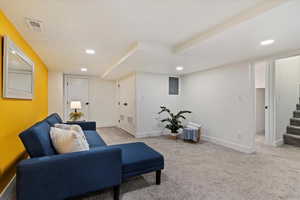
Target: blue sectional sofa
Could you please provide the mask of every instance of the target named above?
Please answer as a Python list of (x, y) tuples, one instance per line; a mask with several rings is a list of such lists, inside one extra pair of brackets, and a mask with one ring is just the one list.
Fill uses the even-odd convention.
[(139, 175), (150, 172), (156, 172), (156, 184), (160, 184), (161, 171), (164, 167), (164, 159), (162, 155), (143, 143), (134, 143), (114, 145), (108, 146), (97, 132), (95, 122), (74, 122), (82, 127), (90, 147), (90, 151), (86, 151), (64, 154), (57, 154), (52, 145), (51, 140), (49, 135), (50, 127), (57, 123), (63, 123), (58, 114), (52, 114), (44, 120), (37, 123), (19, 135), (31, 159), (24, 160), (19, 163), (17, 167), (17, 200), (60, 200), (81, 195), (110, 187), (114, 187), (114, 199), (118, 200), (122, 181), (130, 177)]

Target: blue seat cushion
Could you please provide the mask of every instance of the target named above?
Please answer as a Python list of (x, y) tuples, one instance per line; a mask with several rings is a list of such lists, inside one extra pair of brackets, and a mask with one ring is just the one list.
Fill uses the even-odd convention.
[(50, 133), (50, 126), (46, 121), (42, 121), (35, 124), (35, 125), (21, 133), (19, 136), (21, 139), (26, 149), (30, 156), (31, 157), (37, 157), (48, 156), (56, 154), (56, 152), (53, 146), (51, 141), (49, 131)]
[(107, 147), (110, 148), (110, 147), (117, 148), (115, 147), (120, 148), (122, 151), (122, 170), (123, 178), (127, 178), (129, 177), (138, 175), (149, 172), (163, 169), (164, 167), (164, 157), (159, 153), (144, 143), (140, 142), (135, 143), (121, 144), (115, 145), (111, 145)]
[(92, 130), (85, 130), (84, 133), (85, 135), (90, 148), (100, 147), (102, 146), (106, 146), (106, 144), (96, 131)]
[(46, 122), (52, 127), (54, 127), (55, 124), (59, 124), (63, 123), (62, 119), (60, 117), (57, 113), (54, 113), (52, 114), (45, 119)]

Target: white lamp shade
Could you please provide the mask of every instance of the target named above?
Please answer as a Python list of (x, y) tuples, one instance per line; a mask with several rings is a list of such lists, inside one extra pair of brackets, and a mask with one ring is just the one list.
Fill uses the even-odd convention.
[(79, 101), (71, 101), (70, 108), (73, 109), (81, 109), (81, 102)]

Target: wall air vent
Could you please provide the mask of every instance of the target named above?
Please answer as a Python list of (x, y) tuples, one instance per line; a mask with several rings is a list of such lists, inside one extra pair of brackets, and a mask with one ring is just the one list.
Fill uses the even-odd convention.
[(25, 18), (25, 21), (28, 28), (32, 31), (38, 32), (42, 32), (43, 28), (43, 24), (42, 21), (29, 18)]

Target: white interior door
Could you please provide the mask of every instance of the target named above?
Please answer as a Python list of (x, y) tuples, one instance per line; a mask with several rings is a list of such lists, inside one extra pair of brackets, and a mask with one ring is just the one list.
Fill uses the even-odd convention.
[(274, 60), (269, 60), (267, 66), (266, 72), (265, 91), (265, 103), (266, 107), (265, 112), (265, 144), (272, 145), (276, 144), (275, 143), (276, 137), (276, 114), (275, 93), (275, 69)]
[(119, 90), (119, 126), (120, 128), (128, 131), (126, 120), (126, 116), (128, 115), (127, 107), (128, 103), (126, 99), (126, 95), (124, 89), (124, 85), (119, 82), (118, 86)]
[(270, 124), (270, 112), (272, 104), (271, 106), (270, 104), (270, 93), (271, 95), (270, 86), (270, 82), (271, 68), (272, 66), (268, 63), (267, 62), (265, 77), (265, 144), (270, 144), (272, 143), (271, 139)]
[(74, 112), (75, 111), (70, 108), (70, 105), (71, 101), (80, 101), (81, 103), (82, 109), (78, 110), (84, 113), (84, 116), (79, 120), (88, 120), (89, 118), (89, 82), (88, 78), (84, 77), (76, 76), (65, 76), (65, 106), (65, 116), (64, 116), (66, 121), (69, 120), (69, 116), (70, 112)]
[(118, 82), (118, 107), (119, 113), (118, 120), (119, 128), (120, 128), (132, 134), (133, 135), (135, 135), (135, 90), (134, 79), (130, 78), (126, 79), (125, 79)]

